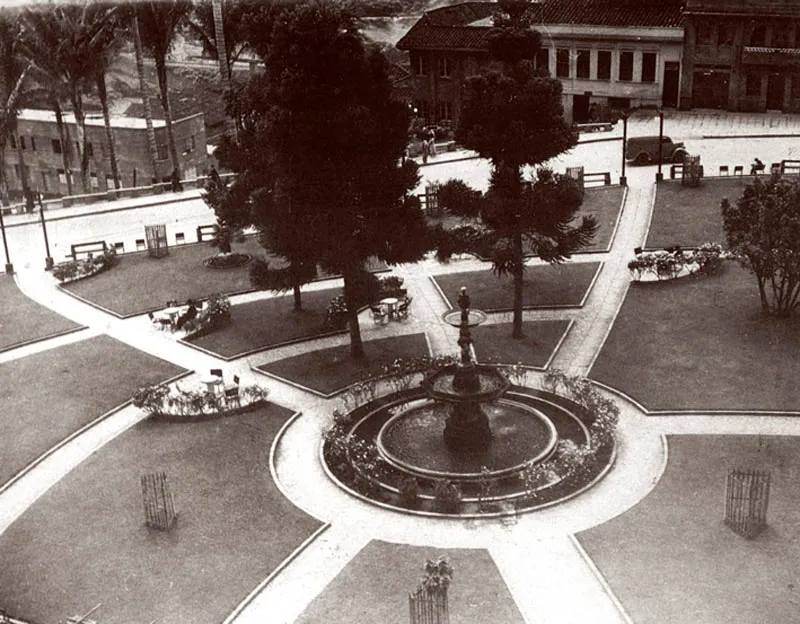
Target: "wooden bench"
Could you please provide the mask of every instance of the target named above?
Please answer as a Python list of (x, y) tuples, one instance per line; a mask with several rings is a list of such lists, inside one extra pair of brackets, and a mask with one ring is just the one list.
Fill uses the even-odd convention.
[(198, 242), (204, 242), (212, 239), (217, 230), (217, 226), (215, 224), (209, 225), (200, 226), (196, 227), (197, 239)]
[(611, 176), (610, 172), (591, 172), (583, 174), (584, 187), (589, 186), (594, 186), (611, 185)]
[(93, 241), (95, 242), (90, 242), (71, 245), (71, 259), (76, 260), (86, 258), (97, 253), (105, 253), (107, 249), (106, 241)]
[(592, 122), (590, 123), (584, 123), (576, 124), (577, 128), (579, 132), (593, 132), (612, 131), (614, 124), (611, 122)]

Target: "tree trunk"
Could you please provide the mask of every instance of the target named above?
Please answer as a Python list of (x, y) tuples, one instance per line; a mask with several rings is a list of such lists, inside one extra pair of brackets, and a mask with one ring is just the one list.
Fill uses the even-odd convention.
[(222, 0), (212, 0), (212, 7), (215, 39), (220, 73), (223, 88), (226, 92), (230, 87), (230, 68), (228, 61), (227, 49), (224, 35), (222, 5)]
[(77, 136), (78, 154), (80, 161), (81, 180), (83, 192), (86, 194), (90, 193), (90, 189), (88, 177), (88, 163), (87, 142), (85, 121), (85, 117), (82, 105), (82, 97), (79, 91), (75, 90), (72, 94), (71, 100), (76, 124)]
[(132, 23), (133, 36), (135, 47), (135, 53), (140, 95), (142, 99), (146, 124), (148, 144), (152, 162), (152, 178), (154, 183), (159, 181), (158, 168), (157, 164), (158, 160), (158, 153), (153, 126), (149, 95), (145, 78), (142, 45), (139, 30), (139, 26), (138, 17), (134, 16)]
[(356, 359), (364, 358), (365, 354), (362, 342), (358, 317), (358, 302), (353, 289), (353, 285), (356, 280), (354, 271), (349, 269), (343, 271), (345, 300), (347, 307), (347, 316), (350, 339), (350, 352), (351, 358)]
[(69, 153), (70, 147), (68, 137), (64, 123), (61, 109), (58, 100), (54, 100), (53, 107), (55, 114), (59, 136), (59, 140), (61, 144), (62, 162), (64, 168), (67, 187), (67, 195), (71, 196), (73, 193)]
[(17, 151), (19, 164), (20, 180), (23, 200), (28, 211), (32, 212), (34, 207), (32, 195), (26, 169), (24, 151), (22, 148), (21, 138), (17, 135), (16, 139)]
[(8, 183), (5, 166), (5, 140), (0, 146), (0, 203), (3, 206), (9, 206), (9, 196)]
[(111, 171), (115, 189), (121, 189), (120, 179), (117, 160), (113, 134), (111, 127), (105, 76), (105, 67), (103, 63), (103, 67), (99, 68), (96, 77), (96, 82), (104, 120), (105, 131)]
[(524, 276), (524, 260), (522, 238), (522, 234), (518, 227), (514, 233), (513, 240), (514, 265), (513, 270), (514, 293), (513, 308), (513, 327), (512, 336), (515, 340), (524, 338), (523, 325), (523, 298)]
[(294, 305), (294, 311), (302, 311), (302, 302), (300, 286), (295, 280), (295, 284), (293, 285)]
[(170, 156), (173, 166), (171, 179), (172, 185), (172, 190), (176, 192), (181, 190), (180, 182), (181, 178), (180, 163), (173, 133), (171, 113), (169, 101), (166, 66), (166, 59), (162, 58), (156, 58), (155, 60), (160, 92), (162, 108), (163, 108), (168, 139)]

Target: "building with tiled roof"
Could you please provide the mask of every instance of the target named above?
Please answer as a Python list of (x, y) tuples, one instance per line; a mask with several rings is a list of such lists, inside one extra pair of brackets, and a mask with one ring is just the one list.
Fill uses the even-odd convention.
[[(796, 51), (800, 46), (800, 0), (541, 0), (531, 2), (529, 12), (534, 28), (542, 34), (543, 48), (538, 62), (562, 81), (565, 118), (579, 122), (612, 115), (614, 110), (642, 106), (710, 107), (754, 111), (770, 109), (800, 112), (800, 67)], [(487, 42), (497, 4), (493, 2), (468, 2), (427, 12), (396, 45), (408, 51), (414, 76), (414, 107), (429, 121), (458, 120), (464, 80), (489, 66)]]
[(745, 111), (767, 111), (800, 112), (800, 3), (796, 0), (687, 0), (684, 16), (685, 21), (684, 58), (681, 92), (681, 106), (685, 108), (709, 107)]
[[(543, 48), (538, 61), (562, 81), (565, 118), (579, 122), (608, 117), (613, 110), (646, 105), (677, 105), (683, 33), (682, 22), (683, 0), (543, 0), (532, 3), (528, 10), (535, 28), (543, 35)], [(487, 41), (497, 4), (493, 2), (469, 2), (427, 12), (397, 44), (398, 49), (408, 50), (415, 79), (414, 107), (429, 121), (458, 120), (463, 84), (466, 78), (484, 69), (489, 63)]]

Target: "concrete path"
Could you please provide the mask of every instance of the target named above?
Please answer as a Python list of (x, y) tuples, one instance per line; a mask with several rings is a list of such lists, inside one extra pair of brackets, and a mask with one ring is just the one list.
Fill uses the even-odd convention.
[[(793, 419), (761, 418), (647, 417), (634, 403), (615, 397), (621, 409), (618, 455), (613, 469), (598, 485), (575, 499), (535, 513), (522, 515), (511, 525), (488, 519), (467, 521), (413, 517), (369, 504), (347, 495), (328, 479), (318, 459), (321, 436), (339, 399), (327, 399), (286, 382), (254, 373), (250, 367), (322, 348), (347, 344), (347, 336), (335, 336), (272, 349), (227, 362), (193, 349), (152, 328), (145, 316), (120, 320), (79, 301), (56, 288), (53, 278), (37, 268), (21, 269), (16, 280), (27, 297), (89, 327), (86, 331), (3, 354), (0, 361), (9, 361), (40, 350), (103, 333), (194, 372), (185, 382), (192, 383), (209, 368), (223, 368), (227, 374), (239, 374), (245, 383), (258, 383), (269, 389), (272, 401), (299, 413), (274, 447), (274, 472), (278, 486), (295, 505), (330, 525), (260, 586), (230, 616), (228, 623), (292, 622), (301, 612), (372, 538), (407, 544), (487, 549), (493, 557), (526, 622), (630, 624), (626, 613), (574, 539), (574, 534), (618, 516), (647, 496), (662, 475), (667, 457), (664, 436), (675, 433), (758, 432), (800, 435), (800, 424)], [(603, 261), (603, 268), (582, 309), (526, 311), (526, 320), (561, 319), (574, 321), (573, 328), (554, 359), (554, 366), (579, 374), (587, 374), (611, 327), (630, 283), (626, 263), (643, 240), (650, 218), (654, 191), (651, 168), (629, 172), (629, 187), (617, 234), (610, 252), (577, 256), (573, 262)], [(83, 431), (53, 451), (0, 492), (0, 530), (4, 529), (50, 487), (92, 452), (144, 417), (140, 411), (128, 406)], [(448, 306), (429, 277), (435, 273), (468, 271), (489, 266), (471, 259), (440, 265), (432, 260), (394, 268), (414, 300), (408, 321), (376, 327), (366, 311), (361, 318), (364, 340), (424, 331), (433, 354), (456, 353), (456, 330), (441, 322)], [(269, 296), (265, 292), (233, 297), (233, 304)], [(509, 320), (509, 313), (491, 314), (489, 323)], [(331, 287), (331, 281), (310, 288)]]

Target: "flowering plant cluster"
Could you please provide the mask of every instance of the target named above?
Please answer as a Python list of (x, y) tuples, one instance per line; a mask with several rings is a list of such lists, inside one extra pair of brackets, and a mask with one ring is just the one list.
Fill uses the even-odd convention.
[(108, 247), (102, 254), (95, 256), (91, 254), (85, 260), (76, 260), (59, 263), (52, 267), (52, 275), (61, 282), (69, 282), (88, 277), (107, 270), (115, 265), (117, 259), (114, 247)]
[(726, 256), (720, 244), (716, 243), (706, 243), (693, 250), (683, 250), (679, 248), (661, 250), (650, 252), (642, 252), (627, 264), (635, 280), (640, 280), (648, 273), (654, 275), (658, 280), (671, 279), (677, 277), (683, 272), (690, 274), (712, 274), (717, 270)]
[(458, 484), (454, 483), (447, 479), (437, 479), (434, 483), (433, 493), (436, 504), (443, 512), (449, 513), (453, 513), (457, 512), (461, 502), (462, 494), (461, 489)]
[[(176, 385), (174, 389), (162, 384), (147, 386), (137, 389), (133, 396), (132, 402), (135, 407), (142, 408), (151, 416), (173, 416), (188, 417), (206, 415), (222, 415), (231, 408), (223, 395), (205, 390), (187, 390)], [(256, 385), (240, 386), (238, 407), (253, 407), (265, 401), (268, 395), (268, 391)]]
[(231, 321), (231, 305), (228, 297), (222, 294), (215, 293), (209, 296), (206, 304), (193, 319), (191, 319), (185, 323), (184, 327), (187, 333), (186, 338), (198, 337), (219, 329)]
[(337, 295), (330, 300), (326, 314), (326, 325), (338, 329), (343, 328), (347, 322), (346, 316), (348, 312), (347, 304), (344, 295)]
[(421, 374), (425, 376), (445, 366), (457, 363), (458, 357), (451, 355), (443, 355), (441, 356), (424, 356), (405, 358), (396, 358), (390, 363), (382, 367), (381, 376), (387, 379), (397, 391), (407, 390), (417, 375)]

